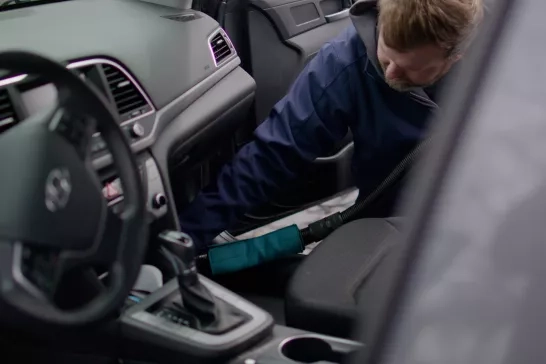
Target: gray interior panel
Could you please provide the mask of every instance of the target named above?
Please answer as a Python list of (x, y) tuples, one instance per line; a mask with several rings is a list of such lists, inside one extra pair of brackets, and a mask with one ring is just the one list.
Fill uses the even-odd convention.
[[(153, 131), (148, 137), (143, 138), (132, 144), (132, 148), (136, 153), (152, 146), (172, 120), (182, 113), (188, 106), (199, 98), (232, 71), (238, 68), (240, 62), (237, 57), (220, 68), (214, 73), (191, 88), (151, 116), (150, 117), (155, 119)], [(108, 154), (94, 159), (93, 164), (98, 169), (105, 167), (111, 163), (111, 156)]]
[[(151, 150), (153, 155), (157, 162), (164, 177), (168, 176), (168, 158), (174, 148), (190, 153), (192, 147), (199, 144), (205, 146), (204, 139), (212, 134), (221, 136), (230, 135), (227, 131), (236, 127), (244, 118), (240, 117), (247, 112), (254, 96), (255, 82), (243, 69), (237, 68), (220, 81), (212, 88), (175, 118), (165, 129), (161, 138), (156, 141)], [(168, 198), (171, 202), (170, 207), (176, 217), (176, 208), (172, 202), (174, 198), (171, 192), (171, 187), (169, 179), (165, 178), (166, 190), (169, 194)], [(172, 222), (178, 227), (178, 220)], [(205, 145), (210, 146), (210, 142)]]
[(303, 0), (297, 2), (278, 6), (273, 8), (264, 9), (268, 16), (272, 19), (283, 39), (287, 39), (296, 35), (317, 27), (326, 23), (326, 22), (319, 4), (319, 0)]
[(256, 102), (256, 119), (259, 124), (269, 113), (274, 104), (281, 99), (288, 90), (291, 84), (305, 65), (319, 50), (325, 43), (333, 38), (350, 24), (350, 20), (346, 19), (332, 23), (326, 23), (322, 26), (300, 34), (283, 42), (279, 37), (274, 26), (261, 11), (254, 10), (249, 13), (250, 40), (253, 76), (257, 83)]
[(303, 58), (305, 63), (311, 59), (320, 49), (325, 43), (329, 41), (335, 36), (351, 25), (351, 20), (347, 17), (345, 18), (334, 22), (323, 24), (325, 25), (319, 27), (295, 36), (287, 40), (287, 43), (299, 50)]
[(338, 0), (299, 0), (295, 1), (263, 0), (252, 0), (251, 4), (265, 12), (273, 22), (282, 39), (286, 40), (297, 35), (321, 26), (329, 22), (335, 22), (339, 20), (348, 19), (348, 13), (340, 13), (343, 8), (342, 1)]
[(134, 0), (78, 0), (30, 7), (0, 13), (0, 50), (21, 49), (38, 53), (61, 62), (95, 56), (106, 56), (116, 59), (126, 66), (136, 77), (148, 94), (157, 108), (161, 108), (216, 71), (208, 43), (208, 37), (218, 28), (218, 24), (211, 18), (203, 14), (200, 18), (186, 22), (172, 21), (161, 16), (179, 13), (182, 10)]
[(296, 49), (287, 46), (281, 42), (274, 28), (265, 15), (256, 10), (249, 13), (250, 41), (252, 62), (253, 76), (257, 83), (256, 100), (256, 119), (259, 124), (268, 114), (272, 107), (286, 92), (293, 81), (300, 71), (302, 62)]

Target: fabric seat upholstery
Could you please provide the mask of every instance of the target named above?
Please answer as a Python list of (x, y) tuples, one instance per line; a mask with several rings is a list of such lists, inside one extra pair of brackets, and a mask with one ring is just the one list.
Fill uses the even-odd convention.
[[(363, 302), (368, 315), (376, 315), (380, 308), (378, 299), (385, 296), (386, 281), (389, 277), (388, 271), (393, 267), (392, 259), (386, 259), (399, 237), (402, 224), (402, 218), (390, 218), (388, 219), (364, 219), (355, 221), (341, 227), (324, 240), (298, 267), (289, 284), (286, 300), (286, 325), (293, 327), (340, 337), (350, 337), (357, 314), (357, 303)], [(375, 319), (370, 316), (370, 322)]]

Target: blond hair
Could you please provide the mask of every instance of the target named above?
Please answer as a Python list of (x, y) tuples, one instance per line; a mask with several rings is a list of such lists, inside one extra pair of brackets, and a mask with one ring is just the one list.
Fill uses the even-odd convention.
[(484, 9), (483, 0), (379, 0), (379, 26), (381, 27), (383, 39), (386, 45), (400, 51), (405, 51), (429, 44), (435, 44), (445, 49), (448, 55), (461, 53), (467, 46), (474, 34), (476, 29), (482, 18)]

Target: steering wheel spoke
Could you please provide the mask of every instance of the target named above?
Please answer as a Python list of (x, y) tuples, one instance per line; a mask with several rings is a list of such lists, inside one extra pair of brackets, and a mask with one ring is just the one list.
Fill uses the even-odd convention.
[(85, 160), (89, 157), (90, 147), (93, 135), (96, 130), (96, 121), (91, 117), (76, 111), (72, 111), (69, 106), (69, 101), (65, 100), (56, 105), (48, 123), (48, 127), (50, 130), (59, 134), (74, 147), (82, 160)]
[(22, 297), (34, 301), (38, 304), (45, 304), (50, 305), (56, 290), (57, 285), (61, 276), (61, 271), (57, 261), (59, 256), (57, 251), (49, 249), (39, 248), (36, 249), (30, 245), (19, 242), (12, 242), (2, 241), (0, 244), (1, 257), (2, 261), (1, 268), (1, 275), (4, 282), (12, 282), (9, 285), (5, 284), (2, 287), (4, 297), (8, 297), (15, 301), (19, 301)]

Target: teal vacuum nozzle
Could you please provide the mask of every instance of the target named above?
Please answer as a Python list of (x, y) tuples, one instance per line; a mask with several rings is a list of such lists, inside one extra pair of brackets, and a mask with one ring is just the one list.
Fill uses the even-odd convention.
[(286, 256), (303, 252), (304, 246), (300, 231), (296, 225), (292, 225), (285, 228), (254, 238), (222, 244), (216, 245), (210, 248), (208, 253), (208, 257), (211, 269), (213, 275), (222, 274), (238, 271), (252, 267)]

